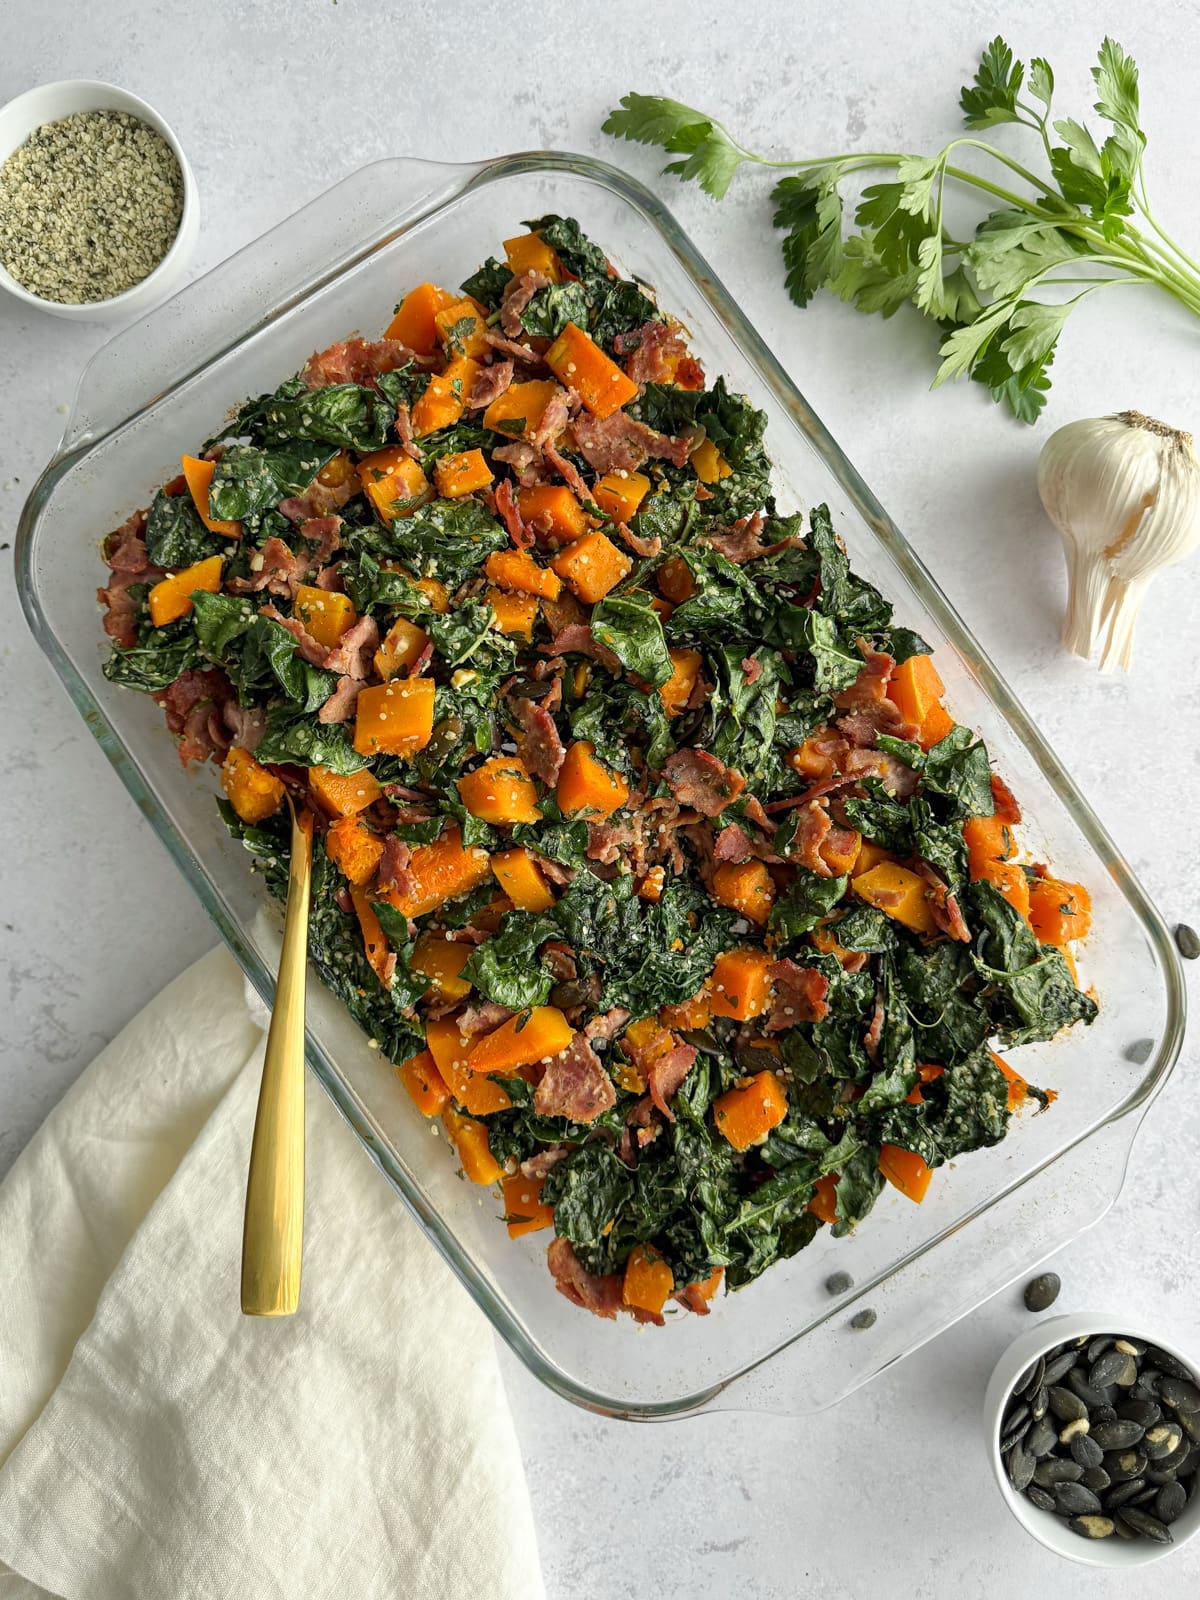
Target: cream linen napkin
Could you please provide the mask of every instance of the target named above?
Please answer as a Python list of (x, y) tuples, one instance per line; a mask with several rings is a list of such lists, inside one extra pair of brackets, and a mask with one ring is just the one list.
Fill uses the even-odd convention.
[(237, 1309), (241, 1210), (263, 1041), (232, 958), (220, 949), (179, 977), (110, 1045), (63, 1099), (0, 1187), (0, 1564), (0, 1600), (51, 1593), (66, 1600), (391, 1600), (538, 1599), (543, 1593), (525, 1481), (489, 1328), (360, 1149), (319, 1088), (310, 1084), (304, 1289), (300, 1313), (291, 1319), (246, 1320)]

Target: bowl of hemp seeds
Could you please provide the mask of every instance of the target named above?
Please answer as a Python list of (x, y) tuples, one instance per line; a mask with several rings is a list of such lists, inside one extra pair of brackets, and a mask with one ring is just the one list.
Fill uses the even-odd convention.
[(65, 318), (102, 320), (142, 313), (181, 287), (198, 236), (199, 216), (194, 179), (178, 140), (163, 118), (138, 96), (110, 84), (72, 79), (33, 88), (0, 108), (0, 287), (20, 301)]
[(1014, 1341), (1000, 1358), (989, 1384), (983, 1410), (987, 1448), (1003, 1499), (1024, 1529), (1055, 1553), (1091, 1567), (1131, 1568), (1170, 1557), (1200, 1531), (1200, 1368), (1196, 1357), (1134, 1315), (1086, 1312), (1048, 1317)]

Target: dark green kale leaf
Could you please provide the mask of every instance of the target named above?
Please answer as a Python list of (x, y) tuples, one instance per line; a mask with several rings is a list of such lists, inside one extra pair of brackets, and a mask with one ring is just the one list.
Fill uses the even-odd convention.
[(544, 816), (541, 823), (515, 825), (512, 830), (512, 843), (527, 846), (564, 865), (574, 867), (583, 866), (589, 842), (588, 824), (584, 821), (570, 821), (562, 818), (553, 800), (548, 797), (538, 804)]
[(618, 1222), (634, 1196), (634, 1178), (606, 1143), (595, 1141), (585, 1145), (552, 1168), (544, 1183), (543, 1198), (554, 1206), (555, 1233), (576, 1245), (593, 1246), (600, 1244), (606, 1229)]
[(925, 754), (922, 776), (922, 792), (938, 794), (949, 802), (948, 815), (953, 818), (964, 819), (975, 816), (991, 816), (994, 812), (990, 769), (986, 748), (965, 726), (955, 725), (947, 735)]
[(217, 519), (241, 520), (278, 505), (285, 499), (302, 494), (336, 452), (326, 445), (305, 441), (294, 441), (267, 448), (245, 444), (230, 445), (216, 464), (209, 491), (209, 513)]
[(900, 664), (913, 656), (933, 654), (931, 647), (914, 631), (903, 627), (894, 627), (889, 630), (883, 646), (892, 657), (896, 663)]
[(310, 391), (299, 377), (288, 380), (274, 392), (247, 403), (239, 413), (231, 431), (237, 436), (248, 436), (255, 444), (270, 446), (284, 445), (302, 440), (365, 452), (380, 449), (387, 443), (396, 407), (374, 389), (355, 383), (332, 384)]
[(830, 930), (840, 945), (847, 950), (872, 954), (895, 951), (899, 943), (895, 923), (884, 912), (875, 907), (859, 904), (852, 907)]
[(255, 607), (247, 599), (229, 594), (200, 592), (194, 597), (192, 617), (197, 641), (203, 654), (216, 663), (224, 663), (230, 660), (230, 647), (254, 625), (257, 614)]
[(392, 554), (407, 559), (423, 573), (437, 575), (452, 591), (481, 568), (488, 555), (507, 546), (508, 533), (481, 501), (466, 497), (456, 500), (436, 500), (418, 508), (412, 515), (392, 523), (387, 531), (386, 545)]
[(890, 1106), (875, 1124), (880, 1141), (917, 1154), (932, 1168), (939, 1166), (946, 1158), (939, 1144), (929, 1119), (932, 1106), (928, 1102), (918, 1105), (899, 1104)]
[(913, 1025), (917, 1057), (922, 1061), (949, 1066), (966, 1058), (980, 1046), (992, 1031), (992, 1024), (978, 994), (979, 986), (968, 946), (944, 941), (924, 951), (906, 941), (896, 955), (897, 981)]
[(656, 306), (635, 282), (621, 279), (612, 279), (598, 292), (595, 284), (591, 285), (593, 301), (591, 313), (590, 334), (596, 342), (611, 350), (615, 339), (618, 335), (630, 333), (659, 316)]
[(795, 880), (772, 908), (769, 919), (769, 927), (782, 948), (815, 928), (820, 921), (827, 916), (845, 895), (849, 881), (847, 876), (823, 877), (803, 867), (797, 867)]
[[(696, 593), (675, 608), (665, 629), (673, 642), (710, 642), (722, 644), (735, 640), (759, 643), (763, 633), (764, 596), (744, 570), (712, 548), (697, 546), (688, 549), (683, 557), (694, 581)], [(638, 532), (643, 534), (645, 525), (638, 517)]]
[[(708, 660), (717, 667), (718, 685), (709, 705), (714, 731), (709, 747), (717, 758), (744, 774), (751, 788), (769, 792), (777, 786), (781, 772), (779, 756), (775, 749), (776, 707), (783, 671), (781, 659), (773, 650), (761, 649), (749, 656), (738, 646), (723, 646), (714, 651)], [(746, 661), (757, 661), (757, 668), (747, 672)]]
[(812, 683), (817, 690), (828, 695), (836, 694), (854, 682), (862, 668), (862, 658), (842, 637), (834, 620), (819, 610), (783, 603), (766, 616), (762, 634), (769, 643), (787, 649), (804, 652), (811, 658)]
[(336, 686), (336, 675), (311, 665), (297, 653), (296, 640), (282, 625), (259, 614), (242, 637), (241, 655), (232, 676), (240, 698), (252, 704), (257, 697), (255, 691), (281, 689), (296, 708), (306, 713), (314, 712), (327, 700)]
[(848, 826), (853, 827), (885, 849), (898, 854), (909, 854), (912, 849), (912, 819), (909, 808), (899, 802), (887, 792), (878, 778), (865, 779), (861, 786), (867, 793), (861, 797), (851, 796), (844, 801), (844, 810)]
[(490, 256), (479, 269), (463, 281), (461, 288), (464, 295), (475, 299), (492, 311), (499, 309), (504, 290), (514, 276), (509, 266)]
[(554, 980), (538, 958), (537, 949), (549, 939), (558, 937), (559, 926), (548, 918), (514, 909), (504, 916), (496, 933), (477, 947), (463, 970), (463, 975), (485, 998), (517, 1011), (546, 1003)]
[(189, 494), (169, 495), (160, 490), (156, 495), (148, 512), (145, 533), (146, 552), (150, 562), (158, 566), (172, 569), (186, 567), (215, 554), (228, 554), (229, 542), (223, 535), (211, 532), (202, 521)]
[(237, 814), (227, 799), (222, 796), (217, 799), (218, 810), (228, 831), (253, 856), (252, 870), (261, 873), (269, 893), (281, 901), (287, 898), (290, 850), (290, 824), (284, 811), (255, 825), (245, 823)]
[(459, 666), (470, 662), (473, 667), (495, 670), (505, 666), (511, 668), (516, 658), (517, 644), (514, 639), (493, 629), (494, 613), (490, 605), (482, 601), (462, 601), (449, 612), (442, 614), (431, 612), (423, 624), (434, 643), (438, 656), (449, 666)]
[(191, 627), (174, 624), (162, 629), (147, 629), (142, 632), (136, 645), (127, 650), (115, 644), (102, 669), (104, 676), (110, 681), (147, 693), (165, 690), (183, 671), (203, 665)]
[(941, 821), (936, 818), (928, 801), (921, 795), (916, 795), (908, 803), (908, 816), (912, 832), (912, 849), (944, 877), (951, 889), (958, 891), (966, 880), (968, 867), (966, 846), (960, 820)]
[(763, 443), (767, 420), (766, 413), (755, 408), (746, 397), (729, 391), (723, 377), (718, 378), (712, 389), (704, 392), (695, 416), (732, 470), (730, 475), (709, 486), (711, 498), (706, 504), (706, 511), (728, 520), (748, 516), (766, 504), (770, 496), (770, 465)]
[(604, 251), (586, 236), (575, 219), (548, 214), (542, 218), (526, 221), (523, 225), (540, 236), (542, 240), (554, 250), (560, 260), (575, 277), (585, 280), (593, 278), (609, 279), (608, 261)]
[(268, 711), (266, 731), (255, 753), (259, 762), (290, 764), (305, 766), (323, 765), (340, 775), (351, 775), (366, 766), (364, 758), (354, 750), (347, 724), (322, 725), (315, 718), (302, 714), (297, 716), (294, 706), (282, 706)]
[[(359, 554), (349, 556), (340, 563), (338, 571), (346, 591), (350, 596), (358, 613), (381, 608), (396, 612), (411, 619), (432, 613), (431, 601), (416, 585), (412, 577), (404, 572), (384, 567), (368, 550), (362, 549)], [(353, 543), (357, 548), (361, 542), (355, 537)]]
[(846, 556), (836, 540), (828, 507), (820, 504), (812, 509), (807, 543), (810, 549), (818, 556), (821, 584), (817, 605), (821, 611), (834, 618), (849, 635), (871, 636), (887, 628), (891, 621), (892, 607), (873, 586), (855, 575)]
[(685, 390), (674, 385), (651, 382), (644, 385), (643, 393), (625, 407), (631, 416), (657, 431), (676, 438), (695, 425), (698, 409), (704, 396), (702, 392)]
[(421, 453), (420, 464), (427, 475), (431, 475), (435, 463), (445, 455), (462, 453), (477, 449), (490, 450), (495, 445), (495, 435), (493, 431), (471, 422), (460, 422), (424, 436), (416, 442)]
[(589, 295), (583, 284), (571, 280), (558, 284), (548, 284), (535, 292), (520, 317), (521, 324), (526, 333), (535, 337), (555, 339), (570, 321), (585, 329), (589, 319)]
[(402, 367), (377, 374), (374, 381), (394, 412), (403, 404), (411, 408), (424, 392), (429, 383), (430, 373), (411, 362)]
[(974, 950), (975, 968), (997, 998), (996, 1012), (1005, 1044), (1014, 1045), (1050, 1038), (1079, 1019), (1090, 1025), (1098, 1012), (1095, 1003), (1075, 986), (1061, 951), (1051, 946), (1040, 946), (1022, 917), (990, 882), (981, 881), (970, 884), (967, 894), (971, 925), (978, 930)]
[(898, 981), (892, 956), (886, 953), (881, 961), (882, 995), (884, 1011), (882, 1030), (878, 1047), (878, 1068), (860, 1100), (855, 1104), (855, 1113), (863, 1115), (903, 1103), (915, 1085), (917, 1077), (913, 1028), (903, 1002), (903, 992)]
[(1007, 1105), (1008, 1083), (986, 1049), (980, 1049), (967, 1059), (949, 1068), (937, 1082), (946, 1092), (945, 1108), (939, 1116), (934, 1115), (934, 1132), (939, 1148), (947, 1159), (980, 1148), (995, 1145), (1005, 1137), (1009, 1116)]
[(634, 743), (643, 747), (647, 763), (658, 769), (675, 747), (670, 723), (660, 696), (643, 692), (634, 684), (596, 672), (585, 698), (570, 710), (571, 738), (591, 741), (599, 760), (629, 775), (633, 770), (630, 752)]
[(833, 1237), (844, 1237), (869, 1213), (883, 1188), (884, 1180), (878, 1166), (879, 1145), (869, 1144), (861, 1147), (840, 1170), (835, 1190), (835, 1204), (837, 1220), (832, 1229)]
[(667, 682), (673, 670), (659, 616), (649, 603), (629, 598), (622, 599), (609, 596), (596, 605), (591, 616), (591, 630), (594, 638), (613, 652), (627, 670), (658, 688)]

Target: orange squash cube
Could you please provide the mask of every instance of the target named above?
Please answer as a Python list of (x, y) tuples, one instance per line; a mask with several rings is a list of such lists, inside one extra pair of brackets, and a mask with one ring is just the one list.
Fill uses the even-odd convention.
[(547, 406), (559, 387), (553, 380), (531, 380), (512, 384), (485, 409), (482, 422), (486, 428), (503, 434), (510, 438), (528, 437), (537, 427)]
[(822, 1221), (831, 1226), (837, 1223), (836, 1196), (836, 1186), (839, 1174), (827, 1174), (818, 1179), (814, 1187), (814, 1193), (806, 1209), (814, 1214)]
[(351, 899), (360, 928), (365, 952), (372, 969), (382, 985), (389, 988), (395, 969), (395, 964), (389, 944), (367, 892), (361, 885), (352, 884), (350, 890)]
[(502, 1169), (490, 1152), (486, 1125), (456, 1112), (448, 1105), (442, 1114), (443, 1124), (457, 1151), (464, 1175), (473, 1183), (489, 1187), (502, 1176)]
[(189, 566), (161, 580), (152, 586), (147, 597), (152, 622), (156, 629), (182, 617), (193, 609), (192, 594), (198, 591), (216, 593), (220, 590), (222, 573), (222, 556), (214, 555)]
[(491, 869), (500, 888), (518, 909), (536, 913), (548, 910), (555, 902), (555, 897), (539, 867), (523, 847), (516, 848), (493, 855), (491, 859)]
[(475, 948), (466, 942), (452, 941), (425, 931), (418, 937), (409, 963), (414, 970), (429, 978), (429, 989), (425, 992), (447, 1000), (463, 999), (471, 992), (472, 984), (461, 975)]
[(484, 599), (492, 608), (494, 615), (493, 629), (502, 633), (531, 640), (539, 612), (538, 601), (533, 595), (510, 593), (490, 586), (485, 592)]
[(693, 470), (700, 481), (707, 485), (715, 483), (732, 474), (732, 469), (721, 455), (717, 447), (711, 439), (705, 438), (692, 452), (689, 459)]
[(632, 562), (604, 533), (594, 530), (557, 553), (552, 563), (554, 569), (580, 600), (588, 604), (595, 604), (605, 597), (632, 569)]
[(515, 756), (501, 755), (488, 759), (456, 781), (456, 786), (468, 812), (486, 822), (502, 825), (537, 822), (542, 814), (537, 805), (537, 790), (523, 762)]
[(719, 864), (712, 873), (713, 897), (719, 902), (759, 925), (766, 923), (775, 900), (775, 886), (766, 865), (757, 859), (739, 864), (724, 862)]
[(278, 812), (283, 803), (285, 791), (283, 783), (258, 762), (245, 749), (235, 746), (230, 748), (222, 764), (220, 780), (229, 802), (240, 819), (250, 825), (255, 825)]
[(336, 817), (352, 816), (368, 808), (381, 798), (383, 791), (368, 767), (349, 775), (336, 774), (323, 765), (308, 769), (308, 789), (325, 811)]
[(467, 1064), (469, 1042), (460, 1035), (457, 1022), (452, 1018), (426, 1020), (426, 1042), (441, 1075), (458, 1105), (474, 1116), (483, 1116), (511, 1108), (511, 1100), (501, 1084), (471, 1072)]
[(670, 602), (676, 605), (682, 604), (696, 593), (696, 586), (689, 567), (682, 557), (672, 557), (661, 565), (655, 576), (660, 593)]
[(358, 475), (364, 492), (383, 522), (390, 522), (411, 516), (432, 494), (431, 488), (419, 464), (398, 445), (362, 457), (358, 465)]
[(699, 1030), (707, 1027), (711, 1021), (712, 1010), (708, 991), (706, 987), (692, 998), (681, 1003), (660, 1008), (658, 1018), (664, 1027), (673, 1030)]
[(414, 436), (419, 438), (457, 423), (462, 417), (470, 391), (481, 369), (477, 361), (467, 356), (460, 356), (450, 362), (443, 373), (432, 376), (423, 392), (412, 407), (411, 419)]
[(449, 292), (427, 282), (416, 287), (402, 300), (384, 334), (386, 339), (399, 341), (417, 354), (432, 355), (438, 343), (439, 332), (435, 319), (438, 312), (454, 302), (455, 297)]
[(555, 251), (536, 233), (531, 232), (503, 241), (507, 265), (514, 275), (518, 276), (527, 271), (538, 271), (552, 283), (562, 282), (563, 274), (561, 263)]
[(621, 775), (611, 771), (594, 758), (594, 745), (586, 741), (577, 741), (568, 747), (557, 781), (556, 792), (557, 803), (565, 816), (583, 815), (593, 820), (604, 820), (627, 802), (630, 792), (628, 783)]
[(392, 624), (373, 657), (375, 668), (381, 678), (389, 680), (397, 675), (401, 669), (407, 670), (416, 662), (430, 640), (426, 631), (407, 618), (399, 617)]
[(538, 564), (528, 550), (504, 550), (491, 553), (486, 560), (484, 570), (489, 580), (500, 588), (554, 600), (560, 596), (563, 582), (555, 572)]
[(668, 1264), (652, 1246), (641, 1244), (635, 1246), (628, 1257), (623, 1279), (622, 1298), (625, 1305), (648, 1313), (652, 1316), (659, 1316), (674, 1287), (673, 1274)]
[(1091, 897), (1084, 885), (1046, 877), (1037, 879), (1028, 884), (1030, 922), (1040, 942), (1058, 946), (1087, 937), (1091, 923)]
[(489, 486), (493, 480), (493, 475), (480, 449), (474, 449), (464, 452), (448, 454), (439, 458), (435, 463), (434, 472), (439, 494), (444, 498), (458, 498)]
[(748, 1020), (762, 1013), (767, 1007), (770, 987), (768, 973), (773, 958), (765, 951), (752, 945), (720, 954), (715, 962), (709, 984), (710, 1003), (714, 1015), (730, 1017), (740, 1021)]
[(553, 1207), (542, 1200), (543, 1179), (526, 1179), (518, 1173), (502, 1182), (508, 1236), (515, 1238), (553, 1226)]
[(918, 875), (891, 861), (886, 861), (852, 878), (851, 886), (856, 895), (921, 936), (931, 936), (938, 931), (926, 893), (926, 883)]
[(593, 497), (598, 507), (617, 522), (628, 523), (637, 512), (651, 488), (650, 479), (639, 471), (627, 471), (623, 473), (610, 472), (597, 479), (593, 487)]
[(518, 507), (522, 520), (566, 543), (579, 539), (588, 532), (588, 518), (582, 506), (570, 489), (561, 485), (537, 485), (517, 490)]
[(702, 653), (693, 649), (672, 649), (669, 653), (673, 671), (670, 678), (658, 689), (668, 720), (677, 717), (684, 710), (699, 678), (703, 662)]
[(933, 1172), (919, 1154), (888, 1143), (882, 1143), (878, 1166), (885, 1179), (911, 1200), (918, 1204), (922, 1202), (928, 1189)]
[(553, 1006), (535, 1006), (525, 1013), (521, 1013), (475, 1041), (468, 1050), (467, 1063), (472, 1072), (513, 1076), (520, 1068), (533, 1065), (559, 1055), (569, 1047), (575, 1034), (561, 1010)]
[(661, 900), (666, 880), (666, 869), (661, 863), (648, 869), (635, 887), (638, 897), (649, 902), (656, 903)]
[(354, 748), (360, 755), (392, 754), (410, 757), (425, 746), (432, 734), (435, 687), (431, 679), (417, 676), (361, 689), (356, 706)]
[(412, 851), (409, 868), (413, 888), (405, 894), (390, 889), (381, 897), (389, 901), (403, 915), (411, 919), (421, 916), (479, 887), (490, 875), (488, 856), (481, 848), (464, 849), (458, 827), (449, 827), (435, 840)]
[(589, 411), (600, 419), (607, 418), (636, 396), (638, 387), (577, 324), (569, 322), (546, 352), (546, 363), (563, 385), (576, 391)]
[(374, 876), (383, 852), (383, 840), (368, 829), (357, 815), (339, 817), (329, 828), (325, 838), (325, 850), (327, 855), (353, 885), (364, 885)]
[(432, 1117), (440, 1114), (449, 1103), (450, 1091), (438, 1071), (431, 1053), (427, 1049), (397, 1067), (398, 1075), (403, 1086), (423, 1116)]
[(437, 311), (434, 319), (448, 358), (452, 361), (465, 357), (477, 360), (488, 352), (489, 347), (485, 334), (487, 324), (485, 311), (469, 297), (454, 301)]
[(196, 510), (205, 526), (211, 531), (233, 538), (240, 537), (242, 530), (241, 521), (215, 519), (209, 513), (209, 496), (216, 465), (214, 461), (183, 455), (181, 459), (182, 472)]
[(752, 1146), (763, 1142), (772, 1129), (785, 1119), (787, 1112), (787, 1096), (782, 1082), (773, 1071), (766, 1070), (748, 1078), (719, 1096), (713, 1102), (714, 1123), (717, 1129), (737, 1151), (743, 1152)]
[(349, 595), (300, 584), (297, 590), (293, 605), (293, 613), (317, 642), (331, 649), (335, 647), (343, 634), (357, 621), (357, 614)]

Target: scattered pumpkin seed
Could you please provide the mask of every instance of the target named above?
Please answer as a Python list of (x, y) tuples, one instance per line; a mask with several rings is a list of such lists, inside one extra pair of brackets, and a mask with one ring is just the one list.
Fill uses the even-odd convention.
[(865, 1308), (857, 1313), (850, 1320), (850, 1326), (857, 1330), (865, 1330), (870, 1328), (877, 1322), (877, 1314), (872, 1308)]
[(853, 1287), (854, 1280), (850, 1274), (844, 1271), (838, 1271), (829, 1275), (825, 1281), (825, 1289), (832, 1296), (843, 1294)]
[(1111, 1481), (1109, 1475), (1102, 1465), (1086, 1467), (1080, 1481), (1094, 1492), (1099, 1493), (1109, 1488)]
[(1080, 1482), (1072, 1481), (1063, 1481), (1056, 1485), (1053, 1491), (1057, 1510), (1061, 1515), (1078, 1515), (1099, 1513), (1102, 1509), (1100, 1499)]
[(1078, 1352), (1073, 1349), (1056, 1354), (1052, 1360), (1048, 1356), (1042, 1382), (1048, 1386), (1053, 1386), (1074, 1367), (1078, 1358)]
[(1106, 1455), (1104, 1465), (1114, 1482), (1130, 1481), (1143, 1476), (1147, 1467), (1147, 1459), (1140, 1451), (1130, 1451)]
[(1122, 1509), (1121, 1518), (1138, 1533), (1160, 1543), (1170, 1543), (1174, 1540), (1169, 1528), (1152, 1515), (1138, 1507), (1127, 1505)]
[(1200, 958), (1200, 937), (1193, 928), (1183, 922), (1175, 927), (1175, 939), (1179, 952), (1185, 959), (1192, 960)]
[(1081, 1368), (1075, 1367), (1066, 1376), (1066, 1382), (1089, 1410), (1105, 1404), (1111, 1404), (1118, 1396), (1115, 1388), (1094, 1389), (1088, 1382), (1086, 1375)]
[(1113, 1340), (1111, 1336), (1103, 1335), (1092, 1339), (1088, 1345), (1086, 1355), (1087, 1361), (1090, 1365), (1096, 1362), (1102, 1354), (1113, 1346)]
[(1137, 1422), (1146, 1428), (1151, 1427), (1161, 1419), (1162, 1414), (1161, 1407), (1154, 1401), (1131, 1399), (1121, 1402), (1116, 1409), (1119, 1417)]
[(1121, 1337), (1114, 1340), (1114, 1347), (1126, 1354), (1139, 1358), (1143, 1357), (1147, 1347), (1143, 1344), (1125, 1337)]
[(1008, 1434), (1030, 1419), (1029, 1404), (1019, 1403), (1010, 1409), (1002, 1424), (1002, 1434)]
[(1138, 1380), (1138, 1368), (1136, 1360), (1131, 1356), (1114, 1348), (1110, 1348), (1101, 1354), (1091, 1366), (1088, 1377), (1089, 1387), (1100, 1391), (1112, 1385), (1127, 1389)]
[(1059, 1457), (1054, 1457), (1038, 1462), (1032, 1475), (1032, 1481), (1044, 1488), (1051, 1489), (1062, 1482), (1077, 1482), (1082, 1478), (1083, 1468), (1075, 1461)]
[(1149, 1460), (1156, 1462), (1169, 1457), (1181, 1446), (1183, 1438), (1182, 1430), (1175, 1423), (1160, 1423), (1146, 1431), (1140, 1443), (1140, 1447)]
[(1057, 1442), (1057, 1433), (1053, 1426), (1043, 1417), (1034, 1423), (1025, 1439), (1025, 1448), (1039, 1460), (1051, 1454)]
[(1145, 1486), (1145, 1480), (1141, 1478), (1135, 1478), (1126, 1482), (1118, 1484), (1105, 1495), (1104, 1502), (1105, 1507), (1110, 1510), (1118, 1508), (1132, 1500)]
[(1193, 1440), (1200, 1442), (1200, 1412), (1181, 1411), (1177, 1413), (1178, 1420), (1185, 1433)]
[(1061, 1290), (1061, 1279), (1056, 1273), (1046, 1272), (1034, 1278), (1026, 1287), (1024, 1293), (1024, 1304), (1029, 1311), (1037, 1313), (1048, 1309), (1058, 1297)]
[(1117, 1420), (1118, 1414), (1116, 1409), (1113, 1405), (1103, 1404), (1093, 1408), (1089, 1414), (1090, 1421), (1094, 1424), (1104, 1422), (1109, 1422)]
[(1124, 1540), (1135, 1540), (1138, 1536), (1135, 1531), (1118, 1516), (1114, 1519), (1115, 1523), (1115, 1533)]
[(1085, 1468), (1100, 1467), (1103, 1461), (1103, 1451), (1099, 1444), (1086, 1433), (1080, 1431), (1068, 1442), (1072, 1458)]
[(1032, 1402), (1044, 1384), (1045, 1365), (1045, 1357), (1040, 1357), (1028, 1371), (1024, 1380), (1018, 1384), (1018, 1388), (1026, 1400)]
[(1126, 1418), (1118, 1418), (1116, 1421), (1098, 1423), (1093, 1435), (1097, 1443), (1106, 1451), (1121, 1451), (1138, 1444), (1142, 1439), (1146, 1430), (1138, 1423)]
[(1162, 1400), (1176, 1411), (1193, 1412), (1200, 1411), (1200, 1388), (1187, 1380), (1172, 1376), (1165, 1376), (1159, 1386), (1159, 1393)]
[(1008, 1462), (1008, 1471), (1011, 1484), (1017, 1492), (1023, 1492), (1034, 1478), (1037, 1465), (1035, 1458), (1018, 1443), (1012, 1451)]
[(1162, 1375), (1175, 1378), (1195, 1384), (1195, 1377), (1186, 1367), (1167, 1352), (1152, 1346), (1147, 1348), (1146, 1358), (1150, 1366), (1156, 1369)]
[(1031, 1483), (1025, 1492), (1030, 1501), (1041, 1509), (1051, 1512), (1056, 1512), (1056, 1504), (1052, 1494), (1035, 1483)]
[(1077, 1533), (1089, 1539), (1101, 1539), (1109, 1537), (1115, 1532), (1115, 1525), (1113, 1520), (1102, 1515), (1086, 1514), (1070, 1518), (1068, 1525)]
[(1049, 1406), (1054, 1415), (1064, 1422), (1068, 1422), (1078, 1419), (1086, 1419), (1089, 1409), (1082, 1399), (1073, 1391), (1060, 1386), (1054, 1386), (1049, 1389)]
[(1173, 1523), (1183, 1511), (1187, 1502), (1187, 1493), (1182, 1485), (1174, 1481), (1160, 1487), (1157, 1491), (1154, 1503), (1154, 1514), (1160, 1522), (1167, 1526)]

